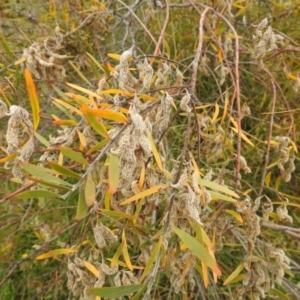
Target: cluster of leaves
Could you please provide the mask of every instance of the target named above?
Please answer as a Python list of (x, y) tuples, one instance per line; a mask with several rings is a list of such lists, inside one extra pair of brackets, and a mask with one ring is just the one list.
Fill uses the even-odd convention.
[(297, 299), (299, 292), (299, 218), (298, 176), (295, 172), (298, 160), (297, 135), (296, 128), (299, 124), (296, 102), (300, 82), (299, 37), (291, 26), (298, 15), (295, 1), (280, 1), (276, 3), (248, 1), (140, 1), (69, 1), (41, 3), (33, 0), (32, 11), (26, 11), (24, 2), (16, 4), (9, 1), (0, 4), (2, 57), (0, 69), (4, 79), (0, 83), (0, 173), (2, 184), (0, 190), (0, 235), (3, 243), (0, 249), (1, 261), (0, 294), (1, 298), (40, 299), (66, 298), (95, 299), (106, 298), (159, 299)]

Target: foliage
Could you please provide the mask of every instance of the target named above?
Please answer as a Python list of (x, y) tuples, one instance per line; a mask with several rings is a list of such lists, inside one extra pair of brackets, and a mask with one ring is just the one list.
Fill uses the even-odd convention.
[(299, 122), (297, 100), (300, 83), (299, 33), (294, 26), (300, 12), (295, 1), (136, 1), (51, 1), (42, 4), (35, 0), (27, 7), (27, 2), (9, 0), (0, 4), (1, 30), (0, 132), (1, 136), (0, 159), (1, 184), (0, 194), (1, 278), (0, 299), (110, 299), (299, 299), (299, 200), (298, 193), (299, 177), (295, 171), (298, 163), (298, 132)]

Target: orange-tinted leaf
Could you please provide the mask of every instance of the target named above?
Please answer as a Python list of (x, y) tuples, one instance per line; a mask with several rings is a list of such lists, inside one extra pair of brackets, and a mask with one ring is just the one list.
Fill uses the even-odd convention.
[(127, 199), (120, 203), (120, 205), (124, 205), (132, 202), (141, 198), (146, 197), (155, 193), (159, 192), (164, 189), (170, 186), (168, 185), (170, 184), (162, 184), (150, 188)]
[(120, 166), (120, 162), (119, 157), (113, 154), (109, 154), (108, 176), (109, 178), (109, 193), (113, 195), (117, 190), (119, 182)]
[(75, 126), (78, 124), (73, 120), (56, 120), (52, 121), (54, 124), (59, 125), (64, 125)]
[(110, 110), (94, 109), (90, 109), (90, 110), (93, 115), (101, 117), (101, 118), (116, 121), (122, 123), (127, 123), (127, 119), (122, 113)]
[(85, 200), (88, 207), (89, 205), (89, 207), (93, 205), (95, 200), (96, 194), (96, 187), (94, 182), (92, 178), (92, 176), (88, 175), (90, 176), (87, 176), (85, 187)]
[(40, 109), (38, 97), (33, 79), (30, 73), (30, 72), (26, 67), (25, 72), (25, 76), (26, 86), (30, 102), (33, 116), (33, 119), (34, 130), (35, 132), (38, 127), (40, 119)]
[(0, 163), (4, 163), (10, 161), (14, 159), (18, 156), (18, 153), (14, 153), (10, 154), (10, 155), (0, 159)]

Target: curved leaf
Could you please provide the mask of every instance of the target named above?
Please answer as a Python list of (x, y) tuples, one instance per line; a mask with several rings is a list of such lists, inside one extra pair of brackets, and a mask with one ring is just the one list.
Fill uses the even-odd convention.
[(14, 197), (14, 199), (23, 199), (40, 198), (59, 198), (61, 197), (57, 194), (53, 192), (46, 190), (29, 190), (31, 191), (26, 191), (19, 194)]
[(64, 254), (69, 254), (77, 252), (77, 250), (64, 248), (65, 249), (58, 249), (50, 251), (41, 255), (35, 258), (38, 260), (45, 259), (59, 255)]

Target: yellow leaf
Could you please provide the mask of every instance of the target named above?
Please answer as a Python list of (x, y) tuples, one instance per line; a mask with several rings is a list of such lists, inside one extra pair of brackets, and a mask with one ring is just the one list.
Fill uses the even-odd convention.
[(128, 268), (132, 271), (133, 271), (133, 267), (131, 263), (129, 255), (128, 250), (125, 234), (125, 230), (123, 230), (122, 237), (122, 242), (123, 246), (122, 251), (124, 259)]
[(142, 189), (144, 184), (145, 176), (145, 164), (143, 164), (141, 170), (141, 172), (139, 182), (139, 186), (138, 186), (141, 191)]
[(101, 98), (98, 94), (94, 92), (79, 86), (75, 85), (76, 84), (67, 83), (68, 86), (72, 87), (72, 88), (80, 91), (87, 94), (92, 96), (93, 97), (97, 97), (95, 98), (101, 99)]
[(102, 118), (105, 119), (116, 121), (122, 123), (127, 123), (127, 119), (122, 113), (110, 110), (94, 109), (90, 109), (90, 112), (94, 115)]
[(214, 123), (216, 120), (219, 114), (219, 106), (217, 103), (215, 106), (215, 112), (212, 119), (211, 123)]
[(243, 223), (243, 219), (241, 215), (235, 211), (227, 209), (226, 208), (225, 212), (231, 215), (237, 219), (240, 223)]
[(77, 126), (76, 125), (78, 124), (73, 120), (55, 120), (51, 122), (54, 124), (59, 125)]
[(0, 159), (0, 163), (4, 163), (10, 161), (14, 159), (18, 156), (18, 153), (14, 153), (10, 154), (10, 155)]
[(112, 53), (107, 53), (107, 56), (116, 60), (120, 60), (121, 55)]
[(265, 178), (265, 183), (268, 188), (270, 185), (270, 183), (272, 172), (271, 170), (270, 172), (268, 172)]
[(30, 73), (30, 72), (26, 67), (25, 72), (25, 78), (27, 91), (29, 98), (31, 106), (33, 117), (34, 132), (38, 127), (40, 119), (40, 108), (39, 104), (38, 97), (33, 79)]
[(99, 272), (97, 268), (93, 266), (90, 262), (83, 260), (82, 261), (83, 265), (97, 278), (99, 277)]
[(244, 268), (244, 263), (241, 263), (227, 278), (224, 282), (223, 285), (224, 286), (228, 284), (236, 278)]
[(26, 57), (22, 57), (14, 63), (14, 65), (18, 65), (26, 61)]
[(159, 167), (160, 171), (163, 171), (163, 168), (159, 153), (158, 152), (156, 148), (155, 144), (150, 132), (147, 130), (146, 129), (146, 133), (151, 146), (151, 149), (157, 163), (158, 167)]
[(201, 260), (202, 270), (203, 279), (204, 287), (207, 288), (209, 284), (208, 275), (208, 269), (206, 264), (202, 261)]
[(164, 189), (170, 186), (168, 185), (170, 184), (162, 184), (150, 188), (127, 199), (120, 203), (120, 205), (124, 205), (132, 202), (141, 198), (146, 197), (155, 193), (159, 192)]
[(104, 200), (104, 206), (106, 210), (109, 210), (110, 208), (110, 203), (111, 195), (109, 191), (109, 188), (106, 192)]
[(73, 106), (66, 102), (62, 100), (52, 97), (51, 97), (54, 101), (55, 102), (56, 102), (63, 106), (72, 112), (73, 112), (79, 115), (79, 116), (83, 116), (82, 112)]
[(77, 132), (79, 138), (80, 144), (81, 144), (83, 148), (85, 148), (87, 144), (86, 141), (86, 139), (82, 132), (81, 133), (78, 129)]
[[(253, 147), (255, 147), (253, 143), (249, 140), (243, 131), (241, 131), (241, 138), (246, 142)], [(232, 127), (230, 127), (234, 132), (238, 134), (238, 130), (236, 128)]]
[(69, 254), (77, 252), (78, 251), (73, 249), (61, 248), (63, 249), (59, 249), (53, 250), (38, 256), (39, 257), (36, 257), (37, 260), (48, 259), (46, 258), (54, 257), (58, 255), (65, 254)]
[[(127, 268), (127, 266), (124, 262), (117, 260), (116, 263), (121, 266)], [(145, 268), (143, 267), (132, 265), (133, 269), (143, 270)], [(111, 262), (113, 260), (108, 258), (106, 259)]]
[(229, 101), (227, 91), (225, 95), (225, 100), (223, 114), (221, 121), (221, 125), (222, 124), (227, 114), (228, 105)]
[(96, 194), (96, 189), (95, 184), (93, 180), (91, 175), (87, 176), (85, 187), (85, 200), (88, 207), (89, 205), (89, 207), (93, 205), (95, 200)]

